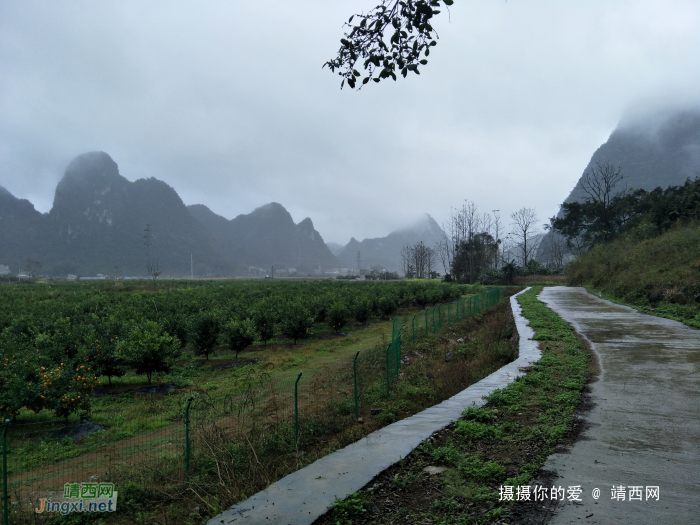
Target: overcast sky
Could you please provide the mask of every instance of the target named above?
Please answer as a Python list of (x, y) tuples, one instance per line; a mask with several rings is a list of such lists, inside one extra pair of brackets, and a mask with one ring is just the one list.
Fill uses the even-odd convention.
[(140, 0), (35, 2), (0, 2), (0, 184), (46, 213), (51, 208), (55, 187), (71, 159), (84, 151), (107, 151), (128, 180), (152, 176), (173, 185), (186, 204), (202, 203), (229, 219), (273, 200), (285, 206), (297, 222), (309, 216), (326, 241), (345, 243), (351, 238), (379, 237), (427, 212), (441, 224), (451, 208), (468, 199), (485, 211), (500, 209), (503, 217), (524, 206), (536, 208), (542, 223), (553, 214), (575, 184), (596, 148), (605, 141), (624, 113), (651, 105), (693, 100), (700, 91), (700, 4), (697, 0), (541, 1), (456, 0), (449, 16), (445, 10), (434, 22), (440, 38), (420, 76), (368, 85), (363, 91), (340, 90), (340, 78), (320, 66), (337, 52), (344, 22), (352, 13), (372, 8), (379, 0), (302, 0), (162, 2)]

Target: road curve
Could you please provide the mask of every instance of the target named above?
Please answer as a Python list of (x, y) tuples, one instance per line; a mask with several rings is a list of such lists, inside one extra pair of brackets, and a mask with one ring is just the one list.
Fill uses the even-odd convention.
[[(633, 309), (600, 299), (582, 288), (551, 287), (542, 289), (539, 298), (590, 342), (599, 359), (601, 370), (599, 380), (591, 385), (594, 408), (584, 416), (589, 425), (582, 439), (575, 443), (567, 453), (555, 454), (548, 459), (544, 468), (560, 475), (555, 485), (565, 488), (581, 485), (581, 502), (567, 502), (561, 505), (550, 523), (561, 524), (579, 523), (599, 524), (622, 523), (647, 524), (683, 524), (700, 523), (700, 331), (670, 320), (641, 313)], [(647, 499), (646, 488), (659, 486), (659, 499)], [(632, 489), (630, 502), (630, 487), (641, 487), (641, 502), (636, 499), (638, 492)], [(594, 488), (600, 489), (599, 499), (592, 498)], [(617, 489), (613, 500), (613, 485)]]

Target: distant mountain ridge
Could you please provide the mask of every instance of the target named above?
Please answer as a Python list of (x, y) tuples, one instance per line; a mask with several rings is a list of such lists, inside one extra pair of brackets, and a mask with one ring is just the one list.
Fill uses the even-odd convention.
[(362, 268), (368, 268), (374, 265), (379, 265), (390, 271), (401, 271), (401, 248), (406, 245), (413, 245), (422, 241), (426, 246), (433, 248), (443, 235), (443, 231), (434, 219), (430, 215), (426, 214), (410, 226), (395, 230), (385, 237), (380, 238), (366, 239), (360, 242), (353, 237), (350, 241), (337, 255), (342, 262), (344, 267), (357, 268), (357, 253), (360, 252)]
[(397, 230), (385, 237), (358, 241), (353, 238), (347, 246), (334, 245), (335, 256), (308, 217), (297, 224), (281, 204), (273, 202), (229, 220), (200, 204), (186, 206), (173, 187), (155, 178), (140, 179), (131, 182), (120, 174), (117, 163), (105, 152), (90, 152), (78, 156), (71, 162), (57, 185), (52, 208), (48, 213), (39, 213), (29, 201), (17, 198), (0, 185), (0, 264), (9, 266), (15, 273), (30, 260), (41, 262), (40, 274), (63, 276), (70, 274), (93, 276), (97, 274), (145, 276), (147, 259), (160, 266), (163, 277), (202, 276), (227, 276), (266, 273), (274, 266), (276, 271), (295, 269), (302, 275), (341, 267), (355, 268), (357, 251), (361, 252), (363, 269), (377, 264), (391, 271), (400, 270), (400, 254), (402, 246), (422, 241), (431, 248), (442, 237), (442, 230), (430, 216), (426, 215), (409, 227)]
[(216, 214), (204, 205), (193, 205), (188, 207), (190, 213), (204, 225), (212, 235), (225, 256), (248, 266), (267, 268), (274, 266), (280, 269), (292, 267), (305, 273), (319, 269), (328, 269), (339, 266), (339, 262), (324, 242), (320, 234), (316, 231), (310, 218), (306, 218), (296, 225), (290, 214), (282, 205), (273, 202), (260, 207), (249, 214), (241, 214), (230, 221)]
[[(98, 274), (145, 275), (147, 258), (161, 267), (164, 276), (188, 276), (192, 270), (196, 276), (245, 275), (248, 267), (295, 267), (300, 272), (310, 272), (317, 268), (328, 269), (340, 265), (308, 218), (295, 225), (288, 211), (278, 203), (267, 204), (246, 215), (240, 215), (231, 221), (217, 215), (202, 205), (186, 207), (173, 187), (154, 178), (142, 179), (131, 182), (121, 175), (115, 161), (105, 152), (91, 152), (79, 156), (71, 162), (57, 186), (52, 209), (46, 214), (39, 213), (29, 201), (17, 198), (0, 186), (0, 264), (8, 264), (14, 272), (31, 260), (41, 262), (41, 273), (52, 275), (93, 275)], [(150, 224), (151, 244), (146, 246), (146, 226)]]
[[(25, 264), (28, 258), (42, 263), (42, 272), (59, 275), (71, 273), (85, 275), (103, 274), (142, 275), (146, 273), (146, 264), (149, 250), (152, 264), (158, 263), (165, 275), (182, 275), (190, 273), (190, 256), (195, 260), (195, 271), (199, 274), (228, 274), (234, 271), (234, 265), (225, 260), (211, 235), (189, 212), (175, 190), (163, 182), (152, 178), (130, 182), (120, 174), (116, 163), (105, 152), (91, 152), (79, 156), (71, 162), (57, 186), (52, 209), (46, 214), (41, 214), (24, 204), (22, 224), (17, 226), (16, 240), (10, 244), (0, 237), (0, 260), (14, 268)], [(152, 228), (152, 243), (150, 249), (146, 246), (144, 237), (147, 224)], [(10, 222), (3, 216), (6, 205), (1, 203), (0, 229), (6, 229)], [(14, 202), (13, 208), (18, 210), (18, 203)]]

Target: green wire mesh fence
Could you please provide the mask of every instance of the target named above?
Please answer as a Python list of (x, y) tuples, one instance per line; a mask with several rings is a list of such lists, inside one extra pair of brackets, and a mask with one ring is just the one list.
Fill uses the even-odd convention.
[(464, 298), (445, 304), (439, 304), (432, 308), (425, 309), (424, 312), (413, 317), (411, 324), (412, 332), (412, 340), (415, 343), (420, 335), (426, 336), (430, 333), (435, 333), (443, 327), (459, 320), (478, 314), (482, 310), (487, 308), (499, 302), (501, 297), (501, 289), (494, 289), (482, 294)]
[[(214, 469), (229, 468), (228, 480), (236, 480), (236, 469), (245, 467), (236, 458), (241, 448), (256, 443), (281, 450), (300, 449), (315, 444), (321, 428), (342, 429), (368, 414), (373, 404), (391, 395), (391, 388), (400, 378), (402, 336), (410, 329), (413, 342), (443, 326), (477, 314), (500, 300), (501, 290), (493, 289), (486, 293), (430, 308), (412, 318), (408, 327), (396, 316), (392, 323), (392, 339), (386, 348), (379, 347), (358, 352), (318, 371), (292, 371), (275, 375), (253, 367), (239, 370), (231, 379), (233, 386), (225, 396), (214, 388), (185, 393), (171, 392), (171, 385), (156, 385), (141, 392), (128, 391), (104, 397), (100, 414), (89, 421), (76, 419), (58, 420), (36, 413), (28, 421), (4, 422), (0, 428), (2, 435), (2, 491), (3, 525), (40, 522), (50, 516), (34, 512), (42, 507), (41, 499), (64, 503), (71, 489), (79, 492), (86, 506), (105, 485), (113, 484), (116, 491), (127, 482), (162, 487), (201, 482), (211, 476)], [(217, 458), (229, 458), (218, 463)]]

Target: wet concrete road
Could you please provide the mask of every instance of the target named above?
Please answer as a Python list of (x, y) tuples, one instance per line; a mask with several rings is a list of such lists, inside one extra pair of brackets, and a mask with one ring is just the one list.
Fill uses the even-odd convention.
[[(562, 524), (579, 523), (601, 524), (620, 523), (649, 524), (700, 524), (700, 331), (677, 322), (640, 313), (632, 309), (597, 298), (582, 288), (551, 287), (543, 289), (539, 298), (589, 340), (600, 361), (601, 373), (599, 380), (591, 385), (594, 407), (585, 417), (590, 426), (568, 453), (551, 455), (544, 468), (558, 472), (557, 486), (566, 487), (580, 485), (583, 490), (580, 505), (568, 502), (561, 507), (550, 523)], [(612, 486), (624, 486), (625, 500), (612, 499)], [(659, 500), (647, 499), (646, 489), (650, 486), (659, 486)], [(630, 487), (641, 487), (641, 501), (630, 499)], [(600, 489), (599, 499), (593, 499), (593, 488)]]

